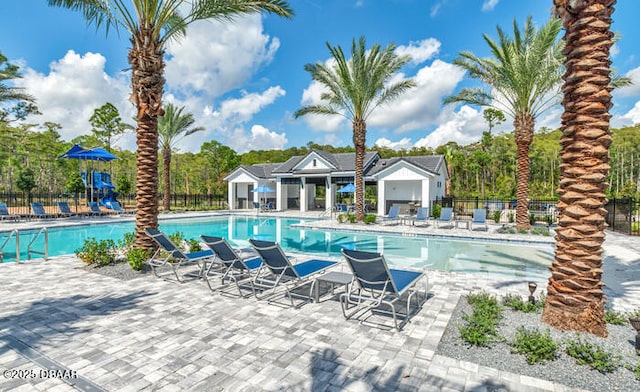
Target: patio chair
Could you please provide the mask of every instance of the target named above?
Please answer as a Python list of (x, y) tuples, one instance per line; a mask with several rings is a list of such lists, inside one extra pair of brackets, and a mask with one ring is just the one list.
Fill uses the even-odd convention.
[(440, 217), (435, 220), (436, 223), (436, 227), (439, 228), (441, 223), (442, 224), (446, 225), (444, 226), (450, 225), (448, 226), (454, 227), (455, 221), (454, 223), (453, 216), (453, 209), (450, 207), (444, 207), (441, 211)]
[(0, 203), (0, 220), (9, 220), (16, 221), (16, 222), (20, 219), (20, 215), (11, 214), (9, 213), (7, 205), (4, 203)]
[(426, 226), (430, 218), (428, 214), (428, 208), (426, 207), (419, 207), (417, 211), (417, 213), (415, 217), (413, 217), (409, 218), (409, 222), (410, 220), (414, 226), (415, 225), (419, 222), (423, 222)]
[[(225, 286), (225, 280), (235, 283), (239, 293), (242, 297), (241, 282), (253, 279), (262, 264), (262, 259), (254, 253), (249, 253), (239, 252), (232, 248), (224, 238), (212, 236), (201, 235), (201, 238), (207, 247), (213, 251), (214, 255), (214, 259), (203, 275), (211, 291), (214, 292), (218, 289), (222, 290)], [(219, 277), (221, 281), (221, 285), (215, 288), (212, 286), (211, 279), (215, 277)], [(251, 282), (249, 284), (255, 296), (255, 290)]]
[(31, 205), (32, 214), (29, 216), (31, 217), (39, 219), (48, 219), (55, 218), (59, 216), (58, 214), (51, 214), (46, 212), (42, 204), (43, 203), (32, 202)]
[(88, 204), (89, 210), (89, 214), (95, 216), (99, 216), (110, 215), (110, 213), (105, 211), (102, 211), (99, 206), (97, 202), (89, 202)]
[(65, 217), (75, 217), (83, 215), (81, 214), (73, 212), (72, 212), (68, 203), (69, 202), (57, 202), (59, 213), (60, 216)]
[(112, 201), (111, 203), (111, 207), (114, 212), (120, 214), (135, 214), (135, 210), (129, 210), (123, 209), (118, 201)]
[(387, 216), (382, 217), (382, 220), (384, 223), (389, 222), (394, 222), (399, 223), (400, 219), (399, 214), (400, 210), (400, 206), (394, 205), (392, 205), (389, 210), (389, 212)]
[[(197, 264), (199, 271), (199, 277), (203, 273), (205, 264), (200, 264), (205, 260), (212, 259), (214, 255), (212, 251), (208, 250), (189, 253), (185, 253), (176, 246), (165, 233), (158, 230), (146, 228), (145, 233), (157, 243), (159, 247), (147, 262), (155, 276), (159, 278), (163, 277), (168, 274), (173, 273), (179, 283), (183, 281), (178, 274), (178, 270), (183, 266)], [(157, 271), (163, 267), (168, 267), (172, 270), (167, 273), (161, 274)]]
[(474, 209), (473, 214), (473, 218), (469, 226), (469, 230), (473, 230), (473, 225), (477, 225), (484, 226), (485, 230), (488, 230), (488, 227), (486, 217), (486, 210), (484, 209)]
[(294, 295), (312, 300), (315, 281), (311, 283), (308, 296), (304, 296), (292, 293), (292, 290), (298, 288), (316, 276), (337, 264), (337, 262), (317, 259), (313, 259), (296, 264), (292, 264), (291, 260), (285, 254), (277, 243), (269, 241), (250, 239), (249, 241), (261, 258), (263, 263), (263, 271), (259, 271), (253, 280), (254, 287), (266, 291), (272, 292), (260, 298), (256, 292), (256, 298), (260, 299), (273, 296), (279, 287), (283, 287), (291, 302), (291, 306), (295, 307), (293, 299)]
[[(411, 301), (421, 290), (417, 290), (417, 284), (425, 274), (423, 272), (395, 269), (389, 268), (383, 255), (379, 253), (343, 249), (342, 252), (354, 276), (354, 284), (350, 285), (349, 291), (341, 295), (340, 300), (344, 317), (348, 320), (357, 314), (370, 310), (385, 314), (389, 314), (393, 317), (395, 329), (399, 331), (409, 319), (411, 315)], [(406, 299), (406, 313), (399, 324), (397, 319), (403, 315), (396, 310), (396, 303), (403, 303)], [(424, 298), (426, 301), (428, 280), (425, 278)], [(378, 309), (384, 305), (389, 308), (389, 311)], [(418, 297), (416, 311), (420, 308), (420, 301)], [(349, 308), (357, 308), (348, 314)]]

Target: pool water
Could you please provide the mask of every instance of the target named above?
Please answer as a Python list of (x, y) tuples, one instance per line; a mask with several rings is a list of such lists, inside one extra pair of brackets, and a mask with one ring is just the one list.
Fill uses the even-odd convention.
[[(509, 243), (442, 238), (407, 237), (394, 235), (368, 234), (340, 231), (326, 231), (293, 226), (304, 221), (300, 219), (241, 216), (220, 216), (215, 217), (160, 219), (160, 229), (168, 234), (181, 231), (187, 239), (198, 238), (201, 234), (224, 237), (235, 247), (249, 247), (248, 238), (277, 241), (285, 251), (301, 253), (322, 257), (340, 257), (342, 248), (384, 253), (389, 264), (403, 267), (435, 269), (444, 271), (463, 272), (507, 277), (520, 280), (533, 280), (546, 279), (549, 273), (548, 268), (553, 258), (553, 245)], [(134, 222), (109, 223), (105, 224), (84, 225), (48, 229), (49, 256), (72, 254), (89, 238), (121, 240), (127, 232), (134, 232)], [(36, 232), (20, 231), (21, 260), (27, 259), (26, 249)], [(4, 261), (15, 261), (14, 241), (10, 240), (4, 248)], [(35, 241), (33, 248), (39, 250), (44, 249), (42, 237)], [(1, 245), (9, 233), (0, 233)]]

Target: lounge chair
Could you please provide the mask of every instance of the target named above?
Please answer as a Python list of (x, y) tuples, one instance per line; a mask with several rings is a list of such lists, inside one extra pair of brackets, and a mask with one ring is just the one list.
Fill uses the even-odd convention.
[(394, 205), (390, 207), (389, 212), (387, 216), (382, 217), (382, 221), (385, 222), (394, 222), (399, 223), (400, 219), (399, 214), (400, 210), (400, 206)]
[[(421, 278), (426, 275), (421, 272), (396, 269), (390, 269), (387, 264), (383, 255), (379, 253), (350, 250), (343, 249), (342, 252), (354, 276), (354, 284), (350, 285), (349, 291), (340, 297), (341, 306), (345, 319), (349, 319), (358, 313), (379, 308), (383, 305), (389, 307), (390, 311), (377, 310), (378, 312), (392, 315), (396, 330), (400, 330), (403, 325), (407, 322), (411, 314), (411, 301), (419, 291), (416, 287)], [(396, 303), (406, 299), (406, 313), (399, 325), (397, 317), (402, 316), (396, 310)], [(427, 299), (427, 290), (428, 280), (425, 279), (424, 294), (424, 299)], [(349, 309), (354, 307), (357, 309), (347, 313)], [(418, 297), (418, 306), (416, 310), (420, 308), (420, 300)]]
[(104, 211), (102, 211), (99, 206), (97, 202), (89, 202), (88, 204), (89, 210), (89, 214), (95, 216), (101, 216), (108, 215), (111, 213)]
[(75, 217), (83, 215), (79, 213), (72, 212), (68, 203), (69, 202), (58, 202), (59, 215), (63, 217)]
[(179, 268), (185, 265), (197, 264), (200, 276), (203, 272), (205, 264), (200, 264), (208, 259), (212, 259), (214, 255), (212, 251), (208, 250), (189, 253), (185, 253), (174, 244), (165, 233), (154, 229), (147, 228), (144, 232), (157, 243), (159, 247), (147, 262), (156, 277), (161, 278), (170, 273), (161, 274), (157, 271), (163, 267), (170, 267), (178, 282), (184, 282), (177, 273)]
[(0, 203), (0, 220), (8, 220), (17, 221), (21, 218), (20, 217), (19, 215), (11, 214), (9, 213), (7, 205), (4, 203)]
[(119, 202), (115, 201), (112, 201), (111, 203), (111, 207), (113, 211), (119, 214), (135, 214), (135, 210), (127, 210), (122, 208)]
[(58, 214), (51, 214), (46, 212), (42, 204), (43, 203), (32, 202), (31, 205), (32, 213), (30, 217), (31, 217), (39, 219), (48, 219), (55, 218), (59, 216)]
[[(262, 259), (254, 253), (247, 253), (239, 252), (232, 248), (224, 238), (219, 237), (202, 235), (201, 238), (207, 247), (213, 251), (215, 258), (203, 275), (211, 291), (224, 288), (226, 280), (235, 284), (242, 297), (241, 282), (252, 279), (262, 265)], [(214, 288), (210, 280), (219, 277), (221, 281), (221, 286)], [(250, 281), (250, 286), (255, 296), (255, 289)]]
[(408, 221), (412, 222), (413, 226), (420, 222), (427, 224), (429, 220), (428, 209), (427, 207), (419, 207), (417, 211), (416, 217), (412, 217), (408, 219)]
[[(333, 261), (314, 259), (306, 261), (296, 264), (292, 264), (290, 259), (285, 254), (277, 243), (269, 241), (250, 239), (249, 241), (261, 258), (263, 263), (263, 270), (258, 273), (253, 280), (254, 287), (266, 291), (272, 292), (262, 297), (259, 297), (256, 292), (256, 298), (273, 297), (279, 286), (284, 288), (291, 302), (291, 306), (295, 307), (293, 299), (293, 295), (301, 295), (292, 293), (292, 290), (297, 288), (306, 283), (311, 279), (338, 263)], [(309, 296), (301, 296), (307, 300), (312, 300), (315, 281), (310, 284)]]
[(486, 219), (486, 210), (484, 209), (474, 209), (473, 216), (473, 218), (469, 226), (469, 230), (473, 230), (473, 225), (477, 225), (484, 226), (485, 230), (488, 230), (488, 227)]
[(435, 220), (436, 224), (436, 227), (439, 228), (441, 224), (448, 225), (452, 227), (453, 227), (455, 223), (453, 219), (453, 209), (450, 207), (444, 207), (441, 211), (440, 217)]

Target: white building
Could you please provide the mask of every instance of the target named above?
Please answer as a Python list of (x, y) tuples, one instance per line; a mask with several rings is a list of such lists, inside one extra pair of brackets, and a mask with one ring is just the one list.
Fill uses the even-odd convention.
[[(283, 163), (269, 164), (241, 165), (226, 176), (230, 209), (253, 209), (255, 203), (270, 201), (277, 210), (298, 209), (302, 211), (327, 209), (334, 205), (338, 197), (338, 189), (349, 183), (354, 183), (355, 171), (355, 153), (341, 153), (335, 154), (314, 150), (303, 156), (295, 156)], [(364, 179), (366, 187), (375, 187), (377, 197), (375, 210), (378, 215), (386, 215), (391, 205), (395, 204), (400, 205), (402, 213), (411, 213), (418, 207), (431, 207), (434, 200), (445, 196), (445, 183), (448, 178), (445, 159), (443, 155), (398, 157), (382, 160), (377, 152), (366, 152), (364, 162)], [(263, 185), (268, 187), (275, 192), (261, 193), (252, 191)], [(324, 198), (316, 196), (324, 194)]]

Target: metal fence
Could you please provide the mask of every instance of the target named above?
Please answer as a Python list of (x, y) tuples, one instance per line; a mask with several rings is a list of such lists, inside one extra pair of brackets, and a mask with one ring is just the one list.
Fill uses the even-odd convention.
[[(500, 223), (511, 223), (515, 222), (515, 209), (517, 205), (517, 200), (513, 199), (507, 200), (491, 198), (492, 199), (474, 198), (467, 198), (446, 197), (442, 198), (437, 198), (434, 203), (444, 207), (451, 207), (457, 216), (473, 216), (473, 209), (486, 209), (488, 218)], [(557, 199), (530, 199), (528, 205), (531, 224), (542, 223), (551, 225), (557, 222), (557, 209), (556, 207)]]
[[(6, 203), (10, 213), (26, 215), (31, 213), (30, 202), (37, 202), (42, 203), (47, 212), (57, 212), (57, 202), (62, 201), (67, 201), (74, 211), (77, 200), (78, 206), (82, 207), (86, 205), (87, 199), (84, 195), (80, 195), (76, 200), (74, 196), (64, 193), (32, 193), (31, 195), (24, 193), (16, 193), (0, 192), (0, 203)], [(178, 210), (203, 210), (222, 209), (227, 208), (227, 196), (223, 194), (217, 195), (209, 194), (171, 194), (171, 208)], [(126, 195), (118, 195), (117, 198), (124, 208), (135, 208), (135, 194), (128, 194)], [(161, 209), (163, 205), (163, 195), (159, 195), (158, 204)]]
[(614, 198), (609, 200), (605, 207), (607, 211), (606, 221), (610, 230), (629, 235), (640, 235), (640, 201), (629, 198)]

